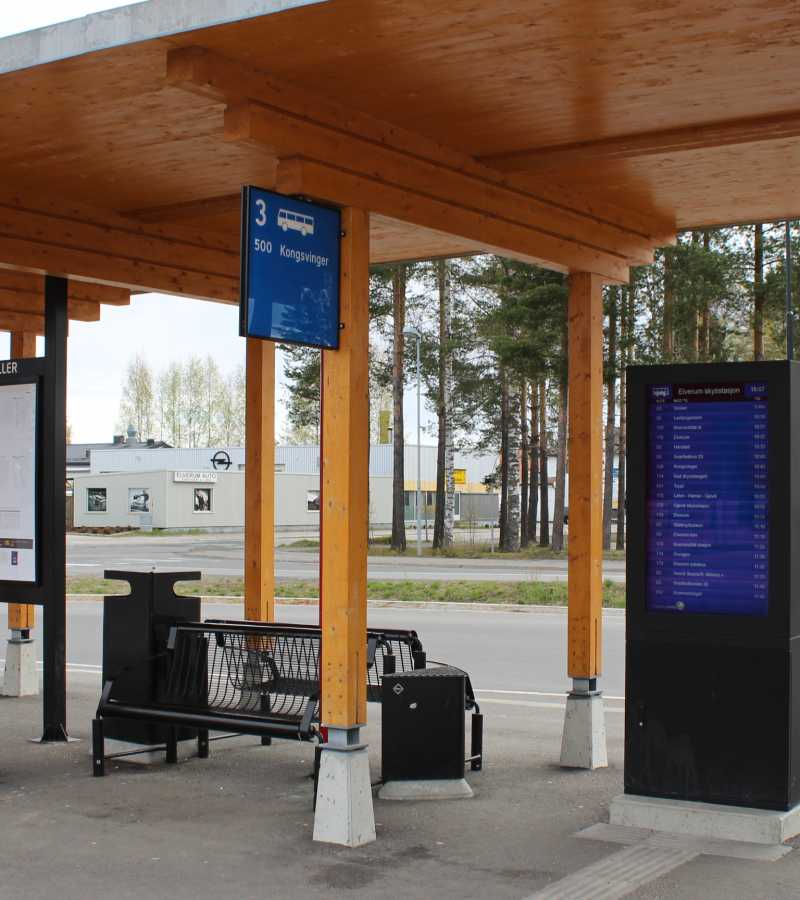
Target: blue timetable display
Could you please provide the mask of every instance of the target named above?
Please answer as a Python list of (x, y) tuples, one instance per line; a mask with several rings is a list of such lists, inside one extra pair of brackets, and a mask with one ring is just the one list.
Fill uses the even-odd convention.
[(338, 210), (249, 186), (243, 190), (242, 265), (240, 333), (244, 336), (338, 350), (340, 331), (340, 266), (341, 214)]
[(768, 391), (765, 383), (735, 383), (648, 385), (647, 392), (646, 605), (649, 610), (680, 613), (764, 616), (768, 613), (769, 519), (768, 494)]

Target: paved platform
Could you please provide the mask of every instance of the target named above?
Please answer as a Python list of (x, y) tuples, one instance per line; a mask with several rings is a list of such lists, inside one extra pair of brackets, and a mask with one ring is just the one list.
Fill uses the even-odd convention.
[[(168, 896), (174, 900), (226, 897), (481, 898), (568, 897), (713, 898), (797, 898), (800, 881), (800, 854), (792, 852), (774, 861), (755, 861), (739, 848), (738, 859), (682, 847), (680, 837), (667, 846), (606, 829), (577, 834), (607, 819), (610, 800), (622, 790), (622, 715), (608, 713), (609, 768), (590, 773), (559, 768), (563, 703), (485, 702), (487, 770), (467, 776), (476, 797), (451, 803), (374, 801), (378, 842), (353, 851), (312, 843), (311, 747), (285, 742), (262, 748), (256, 738), (238, 738), (213, 744), (211, 758), (167, 767), (111, 763), (105, 780), (90, 777), (89, 724), (100, 686), (96, 674), (70, 673), (70, 733), (83, 740), (66, 746), (37, 746), (26, 741), (39, 734), (40, 700), (0, 698), (0, 804), (3, 840), (0, 880), (2, 897), (82, 899), (98, 896), (132, 898)], [(373, 779), (380, 778), (378, 708), (370, 706), (372, 722), (368, 731)], [(647, 869), (660, 877), (639, 885), (630, 877)]]

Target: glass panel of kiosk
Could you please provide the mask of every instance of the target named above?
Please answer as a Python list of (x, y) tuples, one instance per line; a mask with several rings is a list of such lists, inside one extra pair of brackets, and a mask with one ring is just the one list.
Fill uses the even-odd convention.
[(765, 382), (719, 384), (652, 384), (647, 387), (646, 606), (649, 611), (669, 611), (679, 614), (707, 614), (765, 616), (768, 612), (769, 549), (768, 544), (768, 388)]

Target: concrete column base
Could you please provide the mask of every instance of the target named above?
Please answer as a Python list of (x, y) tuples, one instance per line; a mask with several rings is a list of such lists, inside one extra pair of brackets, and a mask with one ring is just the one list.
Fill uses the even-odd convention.
[(464, 799), (471, 798), (475, 795), (466, 780), (462, 779), (412, 780), (386, 782), (379, 791), (378, 796), (380, 800), (431, 800)]
[(39, 678), (36, 668), (36, 652), (34, 640), (28, 639), (12, 639), (7, 642), (4, 678), (2, 688), (2, 695), (9, 697), (35, 696), (39, 694)]
[(376, 836), (368, 753), (366, 745), (337, 746), (329, 742), (322, 747), (313, 836), (314, 841), (336, 844), (349, 847), (357, 847), (374, 841)]
[(614, 797), (610, 807), (610, 824), (710, 839), (773, 845), (778, 845), (800, 834), (800, 805), (786, 811), (779, 811), (641, 796), (625, 794)]
[(602, 768), (608, 766), (605, 719), (602, 692), (595, 690), (573, 690), (568, 696), (565, 716), (560, 763), (563, 767), (590, 769)]

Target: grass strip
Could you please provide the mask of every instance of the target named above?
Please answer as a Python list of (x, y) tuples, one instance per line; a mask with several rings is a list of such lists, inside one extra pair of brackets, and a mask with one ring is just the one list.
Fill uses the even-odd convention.
[[(404, 601), (513, 604), (520, 605), (567, 605), (567, 586), (565, 582), (549, 582), (528, 580), (515, 582), (487, 581), (397, 581), (369, 580), (368, 585), (368, 599)], [(198, 582), (185, 582), (177, 585), (177, 592), (184, 595), (223, 596), (243, 596), (244, 584), (241, 578), (208, 578)], [(88, 576), (76, 576), (67, 579), (67, 591), (71, 594), (119, 595), (127, 593), (126, 583)], [(290, 580), (277, 583), (277, 595), (283, 598), (318, 598), (318, 582), (305, 580)], [(603, 587), (603, 602), (606, 607), (625, 608), (625, 585), (605, 580)]]
[[(501, 552), (492, 548), (488, 541), (477, 541), (473, 543), (458, 543), (445, 550), (433, 550), (430, 545), (422, 545), (422, 556), (461, 559), (530, 560), (564, 560), (568, 558), (566, 543), (563, 551), (554, 551), (550, 548), (533, 545), (516, 552)], [(409, 540), (406, 551), (395, 551), (389, 545), (390, 538), (375, 538), (370, 541), (368, 552), (370, 557), (416, 557), (416, 546), (414, 540)], [(293, 550), (312, 550), (319, 549), (319, 541), (315, 539), (299, 539), (290, 543), (280, 544), (280, 549)], [(610, 550), (604, 552), (603, 558), (607, 560), (625, 560), (625, 551)]]

